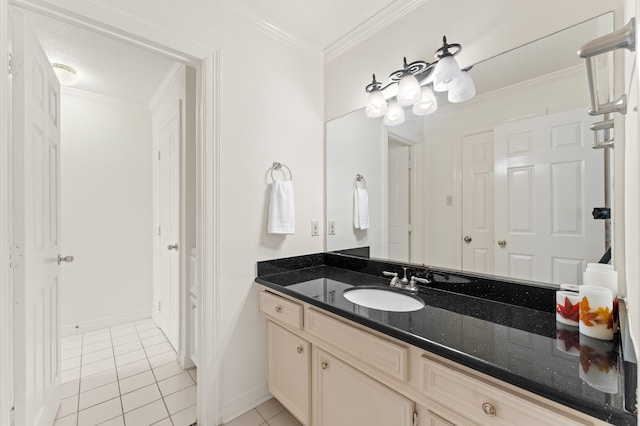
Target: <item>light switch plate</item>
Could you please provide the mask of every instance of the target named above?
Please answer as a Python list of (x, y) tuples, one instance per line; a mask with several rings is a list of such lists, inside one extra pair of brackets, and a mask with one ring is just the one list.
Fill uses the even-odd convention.
[(311, 224), (311, 236), (319, 236), (319, 221), (312, 221)]

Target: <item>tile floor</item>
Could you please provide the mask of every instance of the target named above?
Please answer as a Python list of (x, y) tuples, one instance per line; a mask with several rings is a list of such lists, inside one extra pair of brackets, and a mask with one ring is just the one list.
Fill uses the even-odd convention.
[(164, 335), (151, 319), (136, 322), (62, 338), (62, 401), (54, 426), (90, 426), (94, 425), (113, 426), (146, 426), (150, 425), (167, 426), (188, 426), (196, 421), (196, 369), (182, 370), (177, 361), (177, 355)]
[(302, 426), (276, 399), (271, 399), (266, 402), (253, 409), (248, 412), (225, 424), (225, 426)]

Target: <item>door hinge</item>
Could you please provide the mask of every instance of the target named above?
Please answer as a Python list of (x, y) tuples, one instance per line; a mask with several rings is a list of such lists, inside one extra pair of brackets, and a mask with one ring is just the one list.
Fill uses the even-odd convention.
[(160, 160), (161, 160), (161, 153), (159, 150), (157, 153), (157, 159)]
[(419, 415), (417, 411), (414, 411), (413, 416), (413, 421), (412, 426), (418, 426), (419, 424)]
[(13, 55), (10, 51), (8, 54), (8, 64), (7, 62), (8, 70), (8, 75), (16, 76), (20, 75), (20, 71), (23, 65), (23, 61), (22, 57), (18, 55)]
[(161, 228), (162, 227), (158, 226), (158, 236), (162, 235), (161, 234)]
[(161, 301), (158, 301), (158, 311), (162, 310), (161, 309)]
[(22, 266), (23, 254), (23, 250), (18, 244), (9, 248), (9, 267), (14, 269)]

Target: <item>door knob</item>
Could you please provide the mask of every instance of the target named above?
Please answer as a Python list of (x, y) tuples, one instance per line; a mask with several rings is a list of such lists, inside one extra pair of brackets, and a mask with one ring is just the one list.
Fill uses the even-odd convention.
[(468, 235), (463, 238), (464, 242), (468, 244), (469, 243), (472, 241), (472, 237)]
[(499, 246), (504, 248), (505, 247), (507, 242), (505, 241), (507, 240), (502, 239), (501, 240), (497, 240), (499, 241), (497, 242)]
[(60, 263), (64, 262), (68, 263), (73, 262), (74, 258), (73, 256), (66, 256), (58, 255), (57, 262), (58, 264), (62, 264)]
[(175, 244), (171, 244), (167, 246), (167, 249), (170, 250), (176, 250), (177, 252), (178, 248), (178, 243), (173, 243)]

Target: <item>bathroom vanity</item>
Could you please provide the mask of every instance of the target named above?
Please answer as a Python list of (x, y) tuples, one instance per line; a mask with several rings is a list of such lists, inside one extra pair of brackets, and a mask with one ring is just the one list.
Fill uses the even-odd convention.
[(573, 329), (556, 329), (554, 287), (429, 268), (411, 267), (408, 273), (432, 280), (430, 284), (421, 284), (414, 296), (424, 302), (424, 308), (409, 312), (392, 312), (368, 308), (350, 302), (343, 295), (344, 291), (359, 286), (389, 287), (389, 278), (382, 277), (382, 271), (402, 273), (402, 265), (334, 253), (322, 253), (258, 263), (256, 282), (260, 284), (260, 311), (267, 318), (268, 370), (269, 391), (304, 425), (324, 426), (355, 425), (381, 426), (444, 425), (636, 425), (636, 375), (635, 355), (624, 352), (620, 340), (610, 343), (586, 339)]

